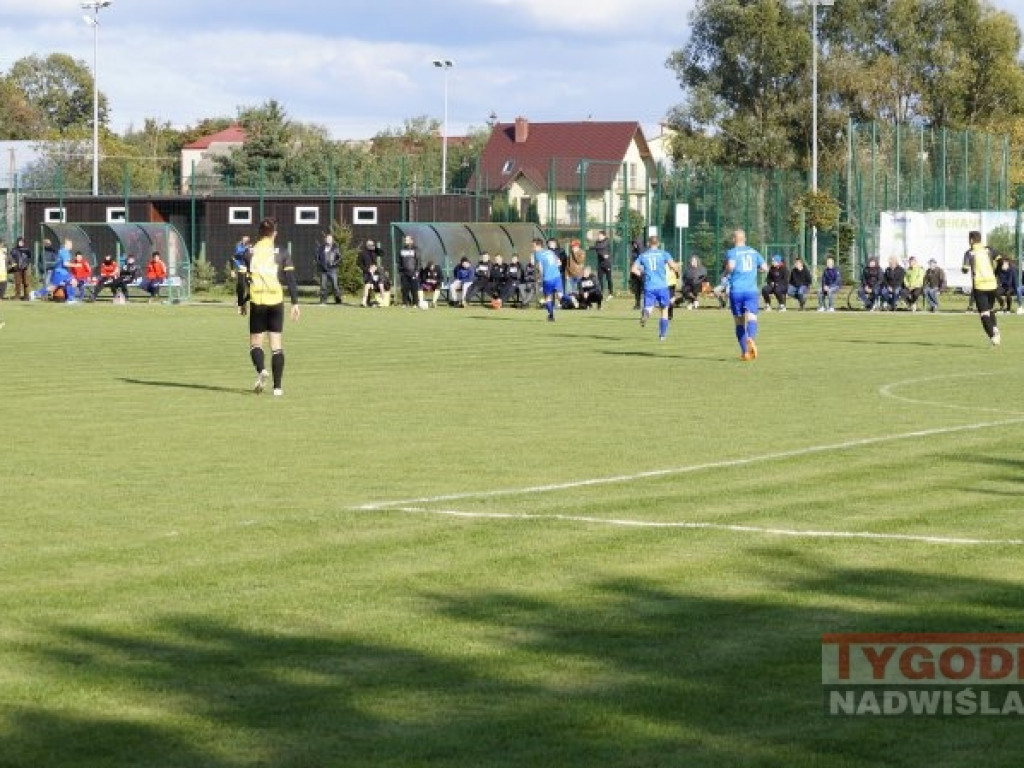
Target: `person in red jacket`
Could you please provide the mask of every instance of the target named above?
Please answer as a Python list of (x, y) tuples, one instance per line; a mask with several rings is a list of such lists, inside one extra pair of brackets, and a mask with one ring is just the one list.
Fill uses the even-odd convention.
[(92, 302), (96, 300), (100, 291), (105, 287), (110, 289), (112, 295), (116, 297), (117, 293), (117, 281), (119, 274), (118, 264), (111, 254), (107, 254), (101, 262), (98, 269), (98, 277), (92, 291), (91, 298)]
[(166, 265), (162, 260), (158, 251), (154, 251), (146, 267), (145, 279), (141, 282), (140, 287), (150, 294), (150, 302), (154, 301), (158, 294), (160, 286), (163, 284), (167, 277)]
[(68, 270), (71, 274), (75, 282), (77, 298), (83, 301), (87, 296), (86, 290), (92, 276), (92, 267), (80, 251), (76, 251), (73, 257), (67, 265)]

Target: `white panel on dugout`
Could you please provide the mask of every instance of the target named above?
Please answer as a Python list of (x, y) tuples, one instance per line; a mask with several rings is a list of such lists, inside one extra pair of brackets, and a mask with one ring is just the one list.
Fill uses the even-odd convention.
[(973, 230), (980, 231), (984, 240), (992, 230), (1001, 227), (1015, 228), (1017, 214), (1013, 211), (947, 211), (925, 212), (904, 211), (900, 212), (884, 212), (880, 214), (878, 258), (882, 267), (886, 266), (890, 257), (894, 256), (904, 262), (914, 255), (924, 267), (933, 257), (944, 270), (950, 287), (969, 288), (969, 276), (962, 273), (963, 256), (968, 246), (968, 233)]

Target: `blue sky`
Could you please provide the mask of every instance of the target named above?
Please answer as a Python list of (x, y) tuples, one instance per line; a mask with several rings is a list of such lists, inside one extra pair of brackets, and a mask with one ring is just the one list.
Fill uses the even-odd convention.
[[(111, 102), (111, 126), (120, 132), (150, 116), (183, 128), (204, 117), (234, 116), (239, 108), (278, 99), (292, 118), (325, 126), (334, 139), (365, 138), (414, 116), (443, 117), (444, 76), (429, 63), (436, 57), (456, 62), (448, 80), (450, 134), (483, 126), (492, 110), (504, 121), (523, 115), (535, 121), (595, 119), (640, 121), (650, 133), (682, 94), (664, 63), (671, 51), (685, 44), (692, 0), (365, 0), (268, 2), (264, 0), (117, 0), (100, 14), (98, 83)], [(4, 69), (23, 55), (63, 52), (92, 65), (93, 35), (76, 0), (0, 0), (0, 65)], [(1024, 19), (1024, 0), (997, 0), (994, 5)]]

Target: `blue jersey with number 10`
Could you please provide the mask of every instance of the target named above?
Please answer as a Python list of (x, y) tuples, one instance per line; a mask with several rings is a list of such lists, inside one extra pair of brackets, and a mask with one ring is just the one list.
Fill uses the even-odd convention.
[(735, 293), (746, 292), (757, 292), (757, 276), (760, 269), (766, 262), (759, 252), (746, 245), (732, 248), (726, 254), (726, 262), (732, 266), (728, 274), (731, 291)]
[(637, 257), (637, 261), (643, 269), (644, 283), (645, 290), (654, 290), (668, 288), (667, 266), (671, 259), (671, 255), (665, 251), (653, 248), (645, 251)]

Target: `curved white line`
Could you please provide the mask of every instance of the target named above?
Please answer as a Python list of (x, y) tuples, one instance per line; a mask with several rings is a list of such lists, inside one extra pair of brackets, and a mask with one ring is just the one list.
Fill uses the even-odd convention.
[(1024, 416), (1024, 412), (983, 406), (954, 404), (915, 398), (904, 395), (896, 394), (893, 390), (910, 385), (961, 378), (973, 378), (998, 375), (996, 372), (972, 372), (968, 373), (952, 374), (904, 380), (880, 386), (878, 390), (879, 395), (910, 404), (944, 408), (949, 409), (1019, 415)]

